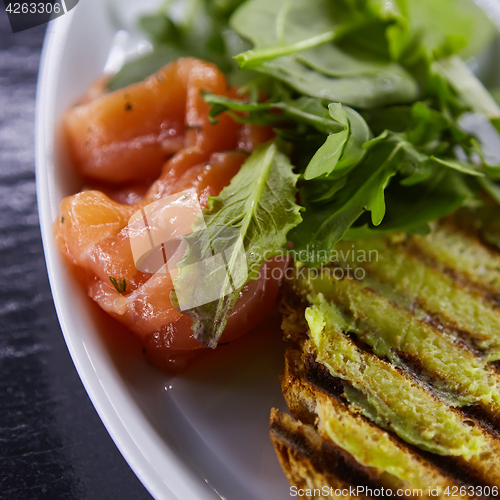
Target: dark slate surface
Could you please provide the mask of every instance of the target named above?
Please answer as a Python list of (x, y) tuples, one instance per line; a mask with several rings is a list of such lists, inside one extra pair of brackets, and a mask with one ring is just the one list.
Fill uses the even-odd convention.
[(103, 426), (84, 390), (67, 351), (55, 313), (47, 278), (38, 223), (35, 190), (33, 139), (36, 80), (44, 30), (43, 26), (15, 34), (11, 33), (2, 2), (0, 12), (0, 498), (12, 500), (37, 499), (124, 499), (138, 500), (151, 498), (121, 456)]

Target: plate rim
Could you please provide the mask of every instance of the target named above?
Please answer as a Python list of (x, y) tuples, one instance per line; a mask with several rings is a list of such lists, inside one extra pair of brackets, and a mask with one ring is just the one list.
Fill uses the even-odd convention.
[[(158, 436), (160, 443), (150, 439), (157, 433), (141, 412), (130, 394), (126, 402), (130, 413), (117, 410), (115, 396), (105, 389), (99, 373), (82, 339), (71, 333), (68, 318), (68, 312), (61, 288), (62, 259), (55, 245), (52, 230), (57, 201), (51, 199), (51, 182), (54, 177), (54, 164), (53, 149), (56, 143), (56, 127), (54, 116), (57, 84), (60, 74), (65, 43), (71, 31), (71, 26), (79, 9), (75, 9), (49, 23), (42, 47), (36, 93), (35, 120), (35, 171), (38, 214), (46, 266), (52, 295), (58, 319), (66, 345), (81, 381), (93, 405), (112, 440), (132, 470), (152, 497), (160, 500), (177, 500), (181, 499), (206, 500), (207, 496), (218, 495), (195, 470), (189, 467), (165, 441)], [(167, 461), (168, 469), (159, 470), (144, 451), (146, 448)], [(138, 430), (132, 435), (129, 428), (137, 422), (138, 417), (148, 428)], [(139, 444), (137, 439), (142, 430), (144, 440)], [(82, 356), (82, 347), (86, 354)]]
[[(51, 198), (51, 179), (54, 163), (52, 150), (55, 145), (56, 129), (53, 117), (55, 106), (57, 82), (59, 78), (64, 47), (79, 9), (77, 8), (49, 23), (42, 47), (36, 93), (35, 122), (35, 165), (37, 202), (40, 228), (47, 271), (52, 295), (58, 319), (65, 342), (77, 372), (90, 399), (109, 435), (132, 470), (152, 497), (159, 500), (177, 500), (181, 499), (206, 500), (208, 495), (215, 495), (222, 499), (193, 469), (186, 465), (169, 445), (160, 438), (161, 443), (138, 444), (130, 432), (128, 428), (137, 417), (138, 408), (130, 395), (128, 403), (131, 414), (124, 415), (116, 409), (113, 395), (106, 391), (91, 357), (81, 339), (77, 339), (70, 331), (67, 319), (68, 311), (59, 285), (62, 259), (55, 245), (52, 232), (54, 216), (58, 209)], [(500, 4), (495, 0), (473, 0), (485, 10), (500, 31)], [(168, 461), (169, 470), (158, 471), (144, 452), (145, 447), (152, 447)], [(156, 433), (148, 421), (142, 417), (144, 424), (149, 427), (149, 438)], [(82, 346), (87, 356), (82, 355)]]

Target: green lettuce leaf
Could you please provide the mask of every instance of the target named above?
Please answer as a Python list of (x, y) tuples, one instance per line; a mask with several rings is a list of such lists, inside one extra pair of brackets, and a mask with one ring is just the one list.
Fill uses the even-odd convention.
[(387, 212), (383, 223), (376, 227), (368, 222), (351, 228), (346, 232), (346, 237), (353, 238), (369, 237), (378, 234), (390, 233), (395, 231), (419, 234), (427, 234), (430, 230), (429, 222), (445, 217), (466, 203), (475, 200), (478, 188), (467, 183), (464, 177), (458, 173), (447, 169), (433, 170), (430, 176), (418, 186), (414, 185), (402, 189), (398, 186), (391, 186), (386, 192), (387, 206)]

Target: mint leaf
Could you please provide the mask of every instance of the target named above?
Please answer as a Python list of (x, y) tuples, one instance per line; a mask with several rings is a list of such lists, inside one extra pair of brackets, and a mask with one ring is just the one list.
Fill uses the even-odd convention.
[[(265, 260), (287, 249), (287, 232), (301, 222), (300, 207), (295, 203), (297, 177), (287, 156), (280, 152), (275, 142), (270, 142), (255, 149), (228, 186), (224, 188), (218, 196), (209, 199), (209, 207), (204, 212), (203, 220), (198, 219), (193, 233), (184, 240), (187, 245), (187, 250), (182, 260), (178, 263), (179, 273), (174, 282), (175, 294), (173, 302), (179, 304), (181, 297), (203, 297), (204, 293), (212, 294), (215, 290), (220, 296), (216, 299), (183, 311), (193, 319), (193, 335), (204, 346), (215, 348), (240, 291), (246, 282), (257, 277), (259, 268)], [(220, 256), (222, 260), (201, 280), (198, 264)]]

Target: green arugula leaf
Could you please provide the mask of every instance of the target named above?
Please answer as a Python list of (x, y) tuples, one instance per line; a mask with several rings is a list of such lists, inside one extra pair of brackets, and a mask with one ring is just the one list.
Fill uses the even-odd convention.
[(307, 184), (303, 185), (300, 190), (301, 200), (306, 209), (303, 216), (304, 222), (291, 231), (289, 236), (294, 246), (294, 255), (299, 256), (300, 260), (312, 266), (328, 263), (332, 247), (344, 236), (347, 231), (366, 210), (372, 211), (372, 219), (375, 224), (380, 223), (385, 212), (384, 191), (389, 181), (397, 172), (400, 167), (401, 144), (382, 143), (370, 150), (362, 163), (348, 176), (346, 185), (339, 192), (332, 202), (315, 207), (310, 197), (311, 193)]
[[(370, 139), (371, 133), (366, 122), (354, 109), (332, 103), (327, 108), (322, 100), (315, 98), (304, 97), (294, 100), (274, 102), (247, 102), (210, 94), (204, 94), (205, 101), (212, 106), (209, 115), (214, 121), (220, 113), (235, 111), (246, 115), (232, 115), (235, 120), (240, 122), (275, 126), (292, 121), (314, 127), (319, 133), (330, 134), (323, 145), (309, 162), (305, 172), (305, 179), (311, 179), (319, 176), (331, 174), (334, 169), (337, 177), (345, 175), (362, 160), (366, 152), (363, 147), (364, 143)], [(287, 139), (286, 134), (280, 133), (284, 139), (295, 143), (299, 140), (294, 134)], [(334, 140), (342, 141), (336, 153), (331, 152), (335, 147)], [(281, 110), (280, 114), (270, 113), (271, 110)]]
[(183, 36), (181, 28), (175, 24), (171, 18), (164, 12), (160, 11), (157, 14), (145, 15), (139, 18), (139, 25), (142, 31), (149, 35), (149, 37), (155, 46), (172, 44), (174, 45), (178, 43), (178, 39)]
[(303, 65), (291, 56), (279, 58), (269, 62), (265, 62), (253, 70), (272, 77), (286, 84), (301, 94), (328, 100), (332, 102), (339, 102), (355, 108), (366, 109), (394, 104), (413, 102), (418, 98), (420, 91), (415, 80), (401, 67), (379, 72), (373, 75), (361, 75), (353, 77), (337, 78), (328, 77)]
[[(209, 199), (209, 207), (204, 212), (204, 219), (196, 222), (193, 234), (185, 238), (187, 250), (182, 260), (178, 263), (179, 273), (174, 282), (176, 288), (172, 303), (179, 303), (179, 297), (201, 297), (207, 291), (218, 291), (219, 298), (184, 312), (193, 318), (193, 335), (203, 345), (214, 348), (223, 331), (230, 313), (245, 282), (256, 278), (263, 262), (274, 255), (288, 250), (286, 234), (301, 222), (300, 208), (295, 201), (297, 175), (293, 173), (292, 165), (286, 155), (280, 152), (274, 141), (256, 148), (237, 174), (218, 196)], [(196, 264), (217, 255), (224, 255), (225, 264), (218, 265), (200, 282), (199, 268)], [(246, 255), (246, 267), (242, 269), (241, 253)], [(248, 275), (247, 279), (242, 281), (235, 278)]]
[(412, 108), (409, 106), (391, 106), (389, 107), (378, 108), (365, 111), (362, 114), (376, 138), (378, 136), (386, 131), (399, 132), (403, 132), (410, 128), (412, 124)]
[(246, 2), (235, 12), (230, 21), (230, 25), (236, 32), (254, 43), (254, 49), (239, 54), (236, 58), (241, 68), (252, 68), (258, 66), (261, 62), (296, 53), (331, 41), (338, 35), (335, 29), (341, 25), (333, 22), (333, 15), (334, 5), (323, 0), (251, 0)]
[(444, 78), (454, 89), (472, 111), (486, 116), (494, 122), (500, 118), (500, 107), (483, 85), (475, 76), (462, 60), (457, 55), (449, 58), (434, 62), (433, 66), (436, 72)]
[(339, 162), (336, 166), (335, 170), (338, 175), (346, 175), (351, 169), (355, 167), (361, 162), (367, 152), (363, 147), (364, 144), (372, 138), (372, 133), (367, 123), (360, 114), (350, 107), (344, 106), (349, 122), (350, 135)]
[(441, 113), (430, 108), (422, 102), (417, 102), (412, 107), (412, 119), (411, 130), (407, 133), (409, 141), (417, 145), (424, 145), (437, 138), (441, 132), (450, 126), (449, 120)]
[(362, 147), (367, 150), (372, 148), (382, 142), (386, 141), (390, 135), (392, 133), (387, 129), (380, 134), (380, 135), (369, 140), (364, 143)]
[[(232, 111), (248, 114), (243, 116), (232, 115), (236, 121), (264, 125), (284, 125), (291, 121), (306, 124), (325, 134), (335, 133), (343, 130), (343, 125), (332, 119), (328, 109), (320, 99), (304, 97), (294, 100), (274, 102), (247, 102), (213, 94), (204, 94), (204, 100), (212, 106), (209, 115), (213, 119), (223, 112)], [(282, 114), (271, 113), (270, 110), (279, 110)]]
[(356, 112), (351, 108), (339, 104), (331, 103), (329, 108), (332, 119), (344, 125), (345, 129), (339, 132), (329, 135), (324, 145), (319, 148), (311, 160), (306, 169), (303, 177), (308, 180), (323, 176), (330, 176), (331, 180), (344, 176), (351, 170), (359, 164), (366, 154), (363, 144), (370, 140), (371, 132), (364, 119)]
[(466, 58), (478, 53), (490, 44), (495, 36), (495, 28), (482, 9), (469, 0), (397, 0), (402, 7), (411, 35), (420, 37), (420, 43), (428, 55), (453, 55), (460, 51), (462, 56)]
[[(383, 223), (376, 227), (368, 223), (350, 228), (346, 234), (347, 238), (360, 238), (397, 231), (424, 234), (429, 230), (429, 222), (439, 219), (448, 215), (470, 200), (475, 200), (477, 189), (470, 186), (459, 173), (448, 169), (441, 169), (434, 171), (424, 184), (402, 188), (392, 185), (387, 191), (387, 212)], [(477, 178), (481, 182), (484, 178)]]
[(429, 179), (434, 172), (434, 168), (430, 161), (425, 161), (413, 166), (413, 169), (409, 175), (400, 181), (400, 185), (407, 187), (422, 183)]
[(435, 162), (439, 165), (470, 175), (484, 178), (485, 174), (477, 170), (473, 165), (460, 161), (452, 159), (437, 158), (431, 155), (431, 160)]
[(398, 65), (383, 61), (362, 59), (352, 56), (333, 44), (327, 44), (316, 47), (312, 50), (307, 50), (296, 54), (297, 61), (314, 70), (327, 76), (338, 78), (343, 77), (353, 77), (361, 75), (373, 75), (380, 72), (386, 72), (392, 68), (394, 70), (398, 69)]
[[(365, 108), (415, 100), (419, 91), (418, 86), (409, 73), (400, 66), (387, 60), (373, 61), (373, 57), (366, 57), (366, 51), (376, 44), (367, 26), (377, 21), (367, 9), (363, 15), (356, 11), (349, 12), (342, 3), (323, 0), (249, 0), (237, 9), (230, 21), (232, 28), (241, 36), (254, 44), (254, 49), (236, 56), (241, 68), (249, 68), (282, 81), (302, 94), (345, 104), (354, 107)], [(344, 49), (327, 42), (344, 38), (350, 42), (352, 37), (363, 39), (365, 52), (361, 57), (347, 53)], [(384, 25), (377, 35), (385, 45)], [(281, 29), (286, 21), (287, 30)]]
[(332, 201), (337, 194), (347, 183), (347, 176), (336, 179), (332, 179), (329, 177), (314, 180), (307, 182), (308, 198), (310, 203), (315, 205), (322, 204)]
[(309, 180), (331, 174), (337, 165), (350, 135), (350, 127), (346, 112), (343, 108), (341, 104), (333, 103), (328, 106), (332, 119), (344, 126), (343, 130), (329, 135), (325, 143), (316, 153), (307, 167), (304, 173), (304, 179)]

